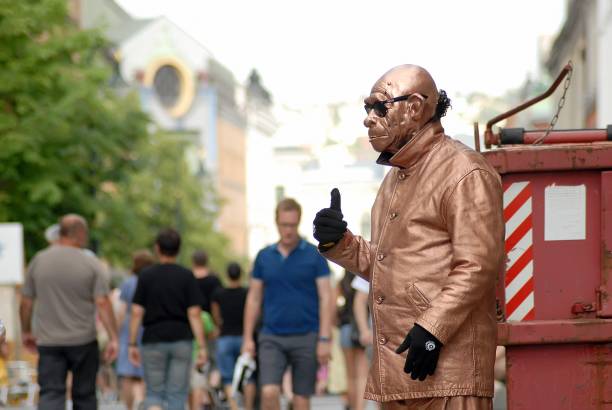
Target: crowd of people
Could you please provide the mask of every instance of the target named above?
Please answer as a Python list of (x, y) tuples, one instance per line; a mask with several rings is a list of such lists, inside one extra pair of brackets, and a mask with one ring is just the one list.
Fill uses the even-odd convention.
[[(328, 264), (315, 247), (297, 234), (302, 209), (295, 200), (287, 198), (278, 203), (275, 216), (280, 241), (262, 249), (254, 261), (249, 281), (238, 262), (228, 263), (223, 279), (210, 270), (207, 252), (199, 249), (192, 254), (190, 268), (176, 262), (182, 245), (180, 233), (170, 228), (160, 230), (152, 250), (142, 249), (134, 252), (128, 274), (119, 282), (111, 281), (103, 264), (86, 246), (88, 241), (88, 223), (80, 215), (64, 215), (57, 225), (46, 231), (49, 247), (36, 254), (29, 264), (20, 304), (22, 340), (25, 347), (38, 356), (39, 407), (45, 409), (65, 409), (68, 402), (76, 409), (94, 409), (105, 392), (115, 396), (129, 409), (210, 409), (221, 404), (228, 409), (280, 409), (282, 395), (291, 409), (309, 409), (311, 395), (324, 391), (331, 351), (332, 326), (339, 326), (339, 342), (345, 357), (347, 390), (344, 396), (347, 409), (363, 409), (365, 402), (362, 398), (368, 366), (365, 347), (371, 344), (367, 307), (367, 281), (360, 291), (349, 271), (333, 291)], [(241, 355), (256, 360), (255, 373), (237, 385), (234, 379), (236, 364)]]
[[(365, 124), (373, 149), (380, 153), (377, 163), (391, 167), (382, 184), (372, 210), (372, 237), (353, 235), (343, 217), (339, 189), (332, 189), (330, 206), (319, 211), (312, 222), (316, 246), (305, 241), (297, 231), (303, 213), (298, 202), (287, 197), (278, 203), (275, 218), (280, 240), (262, 249), (253, 262), (248, 289), (242, 287), (240, 265), (229, 264), (225, 288), (208, 267), (206, 254), (202, 250), (193, 254), (191, 270), (176, 263), (181, 246), (181, 234), (170, 228), (160, 231), (155, 240), (154, 254), (141, 250), (134, 255), (132, 274), (121, 286), (118, 325), (109, 294), (109, 284), (99, 259), (84, 250), (88, 236), (87, 222), (79, 215), (65, 215), (59, 222), (59, 238), (30, 261), (20, 306), (23, 345), (37, 351), (41, 409), (64, 409), (67, 395), (77, 409), (96, 409), (96, 379), (101, 363), (116, 362), (124, 399), (130, 409), (140, 400), (147, 409), (184, 409), (188, 401), (193, 410), (217, 404), (210, 387), (224, 393), (229, 406), (235, 410), (238, 391), (246, 409), (280, 410), (282, 394), (294, 410), (308, 410), (320, 380), (325, 378), (332, 350), (332, 327), (336, 321), (347, 367), (346, 408), (363, 409), (363, 397), (380, 402), (383, 409), (491, 409), (494, 389), (494, 364), (496, 359), (495, 278), (503, 267), (504, 251), (501, 185), (499, 175), (480, 155), (445, 135), (440, 121), (451, 102), (426, 70), (416, 65), (401, 65), (390, 70), (377, 81), (365, 101)], [(348, 271), (333, 293), (328, 259)], [(101, 356), (96, 336), (95, 315), (108, 336)], [(367, 384), (365, 375), (370, 355), (373, 360)], [(235, 362), (245, 366), (236, 373)], [(351, 271), (368, 280), (353, 278)], [(256, 376), (246, 371), (256, 367)]]

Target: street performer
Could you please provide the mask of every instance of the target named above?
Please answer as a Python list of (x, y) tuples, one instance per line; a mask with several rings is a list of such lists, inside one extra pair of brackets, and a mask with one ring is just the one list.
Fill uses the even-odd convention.
[(319, 249), (326, 258), (370, 281), (369, 303), (372, 315), (374, 335), (374, 354), (364, 398), (384, 403), (382, 409), (492, 409), (496, 338), (495, 279), (503, 264), (504, 225), (502, 215), (502, 190), (499, 176), (480, 154), (445, 135), (440, 121), (450, 104), (445, 92), (438, 89), (431, 75), (423, 68), (413, 65), (402, 65), (389, 70), (374, 85), (365, 101), (367, 116), (364, 121), (372, 148), (381, 154), (376, 163), (391, 167), (378, 192), (371, 214), (371, 241), (352, 234), (343, 219), (339, 190), (331, 190), (331, 207), (320, 210), (314, 220), (314, 236), (319, 242)]

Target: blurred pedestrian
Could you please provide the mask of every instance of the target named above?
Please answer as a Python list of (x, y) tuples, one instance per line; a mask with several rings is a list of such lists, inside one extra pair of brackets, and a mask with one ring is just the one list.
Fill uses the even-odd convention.
[(9, 380), (7, 364), (9, 357), (9, 352), (8, 345), (5, 338), (6, 330), (4, 327), (4, 323), (0, 319), (0, 406), (7, 406)]
[[(176, 259), (180, 249), (181, 241), (179, 233), (173, 229), (168, 228), (160, 231), (156, 238), (155, 249), (159, 263), (145, 269), (140, 273), (132, 304), (129, 334), (129, 358), (134, 365), (143, 365), (146, 389), (145, 408), (176, 410), (184, 410), (189, 390), (189, 379), (192, 362), (193, 338), (197, 340), (200, 349), (197, 355), (197, 364), (201, 366), (206, 362), (206, 352), (203, 329), (200, 316), (201, 310), (201, 298), (194, 275), (191, 271), (177, 264)], [(138, 329), (142, 322), (144, 328), (140, 351), (138, 345)]]
[(329, 268), (326, 261), (320, 256), (315, 247), (299, 236), (298, 229), (301, 216), (301, 207), (294, 199), (286, 198), (279, 202), (276, 209), (276, 222), (280, 238), (278, 242), (261, 250), (255, 259), (245, 310), (242, 351), (255, 357), (255, 344), (253, 334), (259, 314), (263, 310), (263, 326), (259, 334), (258, 352), (259, 358), (259, 381), (262, 387), (262, 402), (264, 410), (280, 409), (280, 387), (285, 369), (290, 365), (292, 373), (293, 410), (310, 409), (310, 396), (314, 393), (318, 364), (325, 365), (329, 360), (331, 352), (331, 314)]
[[(217, 394), (217, 390), (223, 388), (220, 384), (220, 375), (218, 385), (213, 386), (210, 382), (211, 374), (211, 352), (207, 349), (207, 355), (208, 361), (203, 365), (199, 364), (197, 358), (197, 354), (199, 350), (199, 345), (195, 339), (193, 345), (193, 356), (190, 380), (189, 405), (189, 410), (208, 410), (212, 409), (213, 398), (212, 395)], [(210, 313), (202, 310), (200, 316), (203, 328), (205, 341), (206, 346), (210, 346), (212, 341), (216, 339), (218, 331)]]
[[(226, 288), (220, 286), (212, 295), (211, 307), (214, 320), (220, 330), (220, 335), (217, 341), (217, 364), (221, 373), (222, 382), (232, 410), (238, 410), (238, 406), (233, 396), (232, 385), (234, 369), (237, 360), (241, 353), (244, 312), (248, 288), (241, 286), (242, 269), (238, 263), (233, 262), (228, 265), (227, 270), (228, 284)], [(244, 388), (244, 409), (253, 410), (255, 395), (255, 385), (252, 380)]]
[[(200, 404), (206, 407), (211, 405), (211, 398), (204, 392), (208, 388), (223, 388), (221, 384), (221, 377), (217, 368), (216, 359), (216, 339), (218, 335), (218, 331), (215, 327), (212, 332), (206, 334), (206, 345), (208, 356), (207, 370), (205, 374), (195, 367), (192, 368), (190, 385), (191, 389), (190, 394), (191, 409), (196, 409)], [(216, 274), (209, 269), (209, 256), (205, 250), (200, 249), (193, 252), (191, 257), (192, 265), (192, 270), (195, 276), (198, 287), (202, 296), (201, 302), (201, 306), (203, 314), (202, 320), (207, 321), (212, 321), (211, 310), (211, 302), (213, 293), (222, 285)]]
[[(121, 284), (120, 291), (120, 307), (118, 317), (118, 322), (120, 330), (119, 335), (119, 354), (117, 362), (117, 374), (120, 380), (121, 399), (129, 410), (144, 400), (145, 391), (145, 387), (143, 379), (144, 375), (142, 366), (136, 366), (129, 361), (129, 327), (131, 316), (131, 307), (134, 294), (136, 290), (138, 279), (138, 275), (146, 268), (154, 264), (154, 257), (152, 253), (146, 249), (137, 251), (133, 255), (130, 276)], [(137, 345), (141, 347), (142, 331), (142, 326), (138, 328), (137, 341)]]
[[(109, 338), (103, 358), (109, 363), (115, 359), (118, 349), (117, 327), (109, 298), (109, 287), (108, 278), (98, 259), (80, 250), (88, 243), (88, 228), (85, 219), (78, 215), (72, 214), (60, 218), (60, 237), (57, 243), (36, 254), (30, 263), (22, 293), (20, 312), (23, 344), (31, 351), (38, 349), (38, 382), (40, 386), (40, 396), (39, 405), (41, 409), (64, 410), (66, 405), (66, 382), (68, 370), (73, 376), (71, 395), (74, 409), (97, 409), (96, 377), (99, 366), (99, 356), (95, 322), (96, 309)], [(32, 311), (36, 336), (31, 333)], [(33, 309), (35, 302), (38, 308)]]
[(46, 229), (44, 233), (45, 238), (49, 245), (52, 245), (58, 243), (60, 236), (59, 232), (60, 230), (59, 223), (58, 225), (57, 223), (52, 225), (47, 228)]
[(365, 345), (360, 340), (360, 334), (353, 308), (354, 300), (356, 296), (356, 291), (351, 285), (355, 275), (346, 269), (343, 277), (339, 282), (336, 289), (337, 299), (341, 302), (337, 314), (337, 318), (340, 334), (340, 343), (345, 360), (347, 388), (348, 408), (355, 410), (364, 410), (366, 401), (363, 398), (369, 366), (365, 351)]
[(203, 298), (201, 306), (203, 311), (211, 313), (211, 302), (213, 293), (222, 285), (220, 280), (215, 273), (210, 270), (208, 265), (209, 261), (208, 254), (203, 250), (197, 250), (192, 255), (192, 269), (196, 278), (197, 284), (202, 294)]
[(366, 347), (366, 352), (371, 353), (371, 347), (373, 343), (373, 337), (371, 329), (371, 319), (368, 306), (369, 282), (358, 276), (355, 276), (351, 283), (351, 287), (355, 292), (353, 299), (352, 309), (358, 331), (358, 338), (360, 345)]

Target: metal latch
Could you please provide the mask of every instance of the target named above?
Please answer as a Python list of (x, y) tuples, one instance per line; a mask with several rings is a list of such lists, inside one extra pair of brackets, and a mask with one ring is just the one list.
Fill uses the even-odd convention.
[(580, 302), (574, 304), (571, 309), (572, 314), (576, 315), (584, 313), (593, 312), (597, 309), (594, 303), (580, 303)]

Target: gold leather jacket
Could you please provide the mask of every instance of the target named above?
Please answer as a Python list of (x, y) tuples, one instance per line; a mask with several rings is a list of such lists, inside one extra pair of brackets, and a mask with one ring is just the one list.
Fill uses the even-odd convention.
[[(480, 154), (445, 135), (440, 122), (436, 121), (423, 128), (395, 155), (382, 155), (377, 162), (392, 165), (379, 190), (371, 213), (372, 237), (370, 242), (347, 231), (341, 241), (322, 255), (370, 281), (369, 303), (372, 315), (374, 338), (374, 352), (365, 395), (366, 399), (382, 401), (462, 395), (493, 397), (493, 374), (496, 342), (495, 283), (504, 259), (504, 230), (501, 181), (497, 173)], [(436, 371), (424, 381), (414, 381), (403, 370), (406, 354), (399, 355), (394, 352), (416, 322), (443, 343)]]

